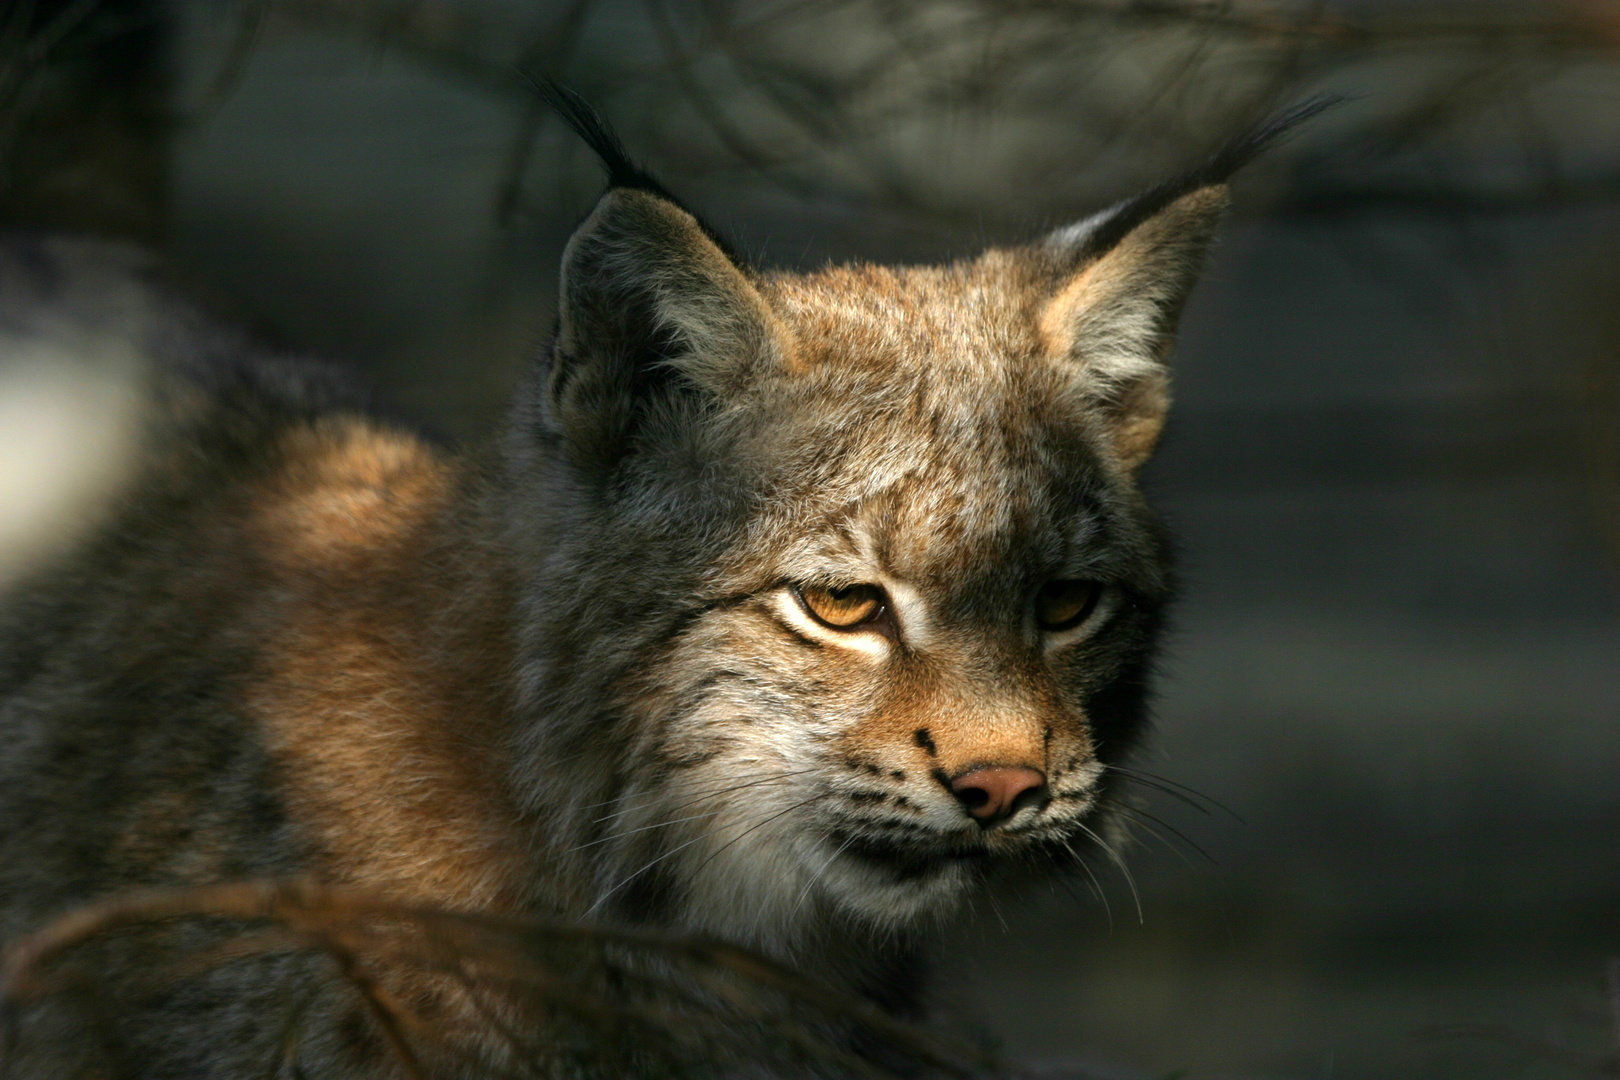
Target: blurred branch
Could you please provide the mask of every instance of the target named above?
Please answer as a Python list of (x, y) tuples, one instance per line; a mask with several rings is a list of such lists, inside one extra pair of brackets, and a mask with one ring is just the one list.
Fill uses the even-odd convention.
[[(1289, 213), (1339, 213), (1348, 204), (1455, 213), (1507, 205), (1539, 206), (1611, 198), (1608, 180), (1564, 182), (1558, 175), (1558, 137), (1531, 104), (1530, 91), (1580, 64), (1620, 65), (1620, 20), (1602, 5), (1512, 8), (1491, 4), (1338, 13), (1323, 3), (1211, 3), (1190, 0), (800, 0), (752, 5), (572, 0), (518, 39), (493, 8), (409, 0), (236, 0), (248, 12), (222, 72), (239, 70), (238, 50), (256, 38), (264, 4), (291, 26), (360, 38), (478, 90), (511, 100), (519, 118), (493, 202), (503, 222), (517, 212), (542, 112), (517, 70), (568, 71), (575, 51), (589, 49), (592, 63), (578, 81), (597, 99), (642, 94), (660, 116), (684, 106), (709, 140), (683, 139), (673, 127), (659, 159), (695, 171), (738, 167), (794, 190), (845, 194), (937, 216), (983, 215), (983, 200), (939, 190), (933, 169), (897, 156), (890, 134), (937, 112), (943, 122), (975, 112), (1003, 125), (1090, 126), (1091, 137), (1031, 145), (1066, 187), (1036, 193), (1048, 201), (1090, 205), (1118, 196), (1121, 181), (1097, 177), (1083, 190), (1101, 162), (1143, 171), (1186, 161), (1262, 111), (1332, 80), (1354, 82), (1369, 65), (1424, 63), (1405, 89), (1380, 93), (1382, 111), (1356, 110), (1360, 120), (1334, 122), (1334, 171), (1323, 156), (1290, 178)], [(1497, 133), (1494, 152), (1521, 159), (1531, 180), (1510, 193), (1485, 192), (1456, 175), (1414, 192), (1410, 185), (1326, 174), (1379, 172), (1488, 117), (1488, 131), (1518, 133), (1512, 146)], [(1157, 71), (1148, 86), (1098, 76), (1125, 55)], [(613, 28), (615, 47), (587, 44), (593, 19)], [(622, 40), (631, 25), (651, 31), (632, 48)]]
[[(763, 1031), (773, 1035), (777, 1056), (832, 1063), (854, 1074), (876, 1077), (896, 1075), (876, 1058), (850, 1053), (836, 1031), (853, 1031), (909, 1076), (987, 1077), (1000, 1074), (996, 1062), (977, 1048), (903, 1024), (864, 1001), (830, 990), (754, 953), (710, 939), (654, 931), (508, 918), (419, 907), (353, 891), (298, 881), (241, 883), (117, 897), (79, 909), (9, 946), (0, 971), (0, 1059), (17, 1050), (20, 1007), (64, 990), (54, 972), (68, 955), (97, 940), (190, 917), (273, 927), (234, 931), (219, 947), (192, 957), (185, 970), (194, 977), (208, 966), (299, 947), (325, 954), (360, 1001), (412, 1080), (435, 1074), (430, 1062), (449, 1060), (489, 1071), (492, 1065), (475, 1048), (494, 1038), (507, 1058), (550, 1076), (562, 1058), (619, 1053), (623, 1024), (633, 1026), (673, 1073), (699, 1059), (712, 1066), (721, 1054), (747, 1053)], [(423, 977), (458, 985), (472, 1031), (440, 1012), (431, 1021), (408, 1005)], [(559, 1039), (554, 1029), (566, 1014), (589, 1041)], [(532, 1040), (549, 1031), (544, 1044)]]
[[(498, 181), (495, 203), (497, 221), (503, 225), (510, 224), (520, 208), (523, 186), (536, 138), (549, 110), (540, 94), (530, 93), (523, 107), (519, 128), (508, 148)], [(562, 16), (557, 20), (552, 34), (530, 43), (514, 66), (520, 74), (532, 70), (547, 73), (561, 72), (565, 67), (592, 6), (592, 0), (571, 0)]]
[(225, 103), (240, 82), (272, 6), (274, 0), (244, 0), (237, 22), (236, 32), (222, 61), (196, 109), (192, 119), (206, 121)]

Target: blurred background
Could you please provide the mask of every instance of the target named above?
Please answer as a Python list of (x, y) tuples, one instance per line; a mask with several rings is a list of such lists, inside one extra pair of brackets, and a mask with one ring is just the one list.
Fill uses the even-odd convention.
[[(1620, 1075), (1620, 638), (1620, 4), (1230, 0), (8, 0), (0, 4), (0, 217), (6, 226), (99, 233), (152, 245), (217, 313), (291, 348), (353, 363), (389, 409), (452, 443), (487, 438), (551, 321), (560, 248), (603, 188), (595, 162), (540, 106), (522, 73), (547, 71), (586, 94), (619, 126), (632, 151), (759, 262), (805, 268), (831, 260), (922, 261), (964, 256), (1073, 220), (1196, 160), (1254, 117), (1318, 91), (1348, 99), (1238, 179), (1234, 215), (1183, 325), (1172, 428), (1146, 482), (1180, 541), (1186, 589), (1162, 678), (1157, 737), (1143, 767), (1194, 795), (1142, 789), (1142, 811), (1160, 820), (1098, 889), (997, 897), (952, 930), (939, 970), (940, 1008), (1020, 1061), (1112, 1078), (1486, 1078)], [(50, 546), (23, 511), (73, 482), (63, 461), (108, 456), (106, 380), (58, 383), (48, 362), (0, 360), (0, 544)]]

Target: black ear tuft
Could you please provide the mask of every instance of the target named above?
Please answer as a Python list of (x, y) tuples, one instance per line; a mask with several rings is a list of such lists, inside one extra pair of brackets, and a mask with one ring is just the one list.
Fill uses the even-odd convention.
[(620, 138), (600, 112), (581, 95), (544, 74), (534, 76), (519, 69), (519, 74), (530, 83), (562, 121), (589, 146), (599, 159), (606, 172), (610, 189), (630, 189), (644, 191), (663, 199), (692, 215), (706, 235), (730, 258), (740, 266), (744, 265), (737, 252), (699, 215), (668, 190), (660, 181), (631, 159)]
[(1343, 101), (1338, 95), (1316, 95), (1254, 124), (1230, 141), (1201, 165), (1157, 185), (1098, 215), (1075, 252), (1082, 258), (1093, 258), (1110, 250), (1139, 225), (1190, 192), (1228, 181), (1232, 175), (1296, 127)]
[(610, 187), (635, 189), (647, 191), (680, 205), (679, 201), (657, 180), (631, 159), (618, 135), (596, 109), (582, 96), (545, 75), (535, 77), (523, 72), (523, 77), (528, 80), (560, 119), (594, 151), (607, 173)]

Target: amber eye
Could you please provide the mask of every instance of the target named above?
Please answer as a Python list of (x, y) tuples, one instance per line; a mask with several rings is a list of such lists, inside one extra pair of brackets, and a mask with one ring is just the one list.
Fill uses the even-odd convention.
[(836, 588), (805, 586), (796, 590), (799, 599), (806, 610), (821, 623), (836, 629), (853, 629), (876, 620), (885, 611), (884, 594), (879, 587), (867, 584), (857, 584)]
[(1102, 586), (1095, 582), (1072, 580), (1054, 580), (1043, 585), (1037, 594), (1035, 602), (1036, 623), (1044, 631), (1059, 631), (1069, 629), (1082, 623), (1093, 611), (1102, 592)]

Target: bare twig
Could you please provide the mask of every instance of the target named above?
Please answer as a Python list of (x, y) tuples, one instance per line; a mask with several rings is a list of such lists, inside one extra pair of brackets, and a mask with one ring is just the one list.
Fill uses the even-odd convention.
[[(994, 1074), (997, 1063), (978, 1049), (902, 1024), (870, 1004), (824, 987), (750, 951), (709, 939), (655, 931), (519, 919), (419, 907), (368, 894), (295, 882), (250, 882), (115, 898), (70, 913), (9, 947), (0, 970), (0, 1004), (14, 1028), (18, 1006), (53, 992), (50, 970), (78, 947), (117, 931), (193, 917), (273, 924), (275, 932), (242, 932), (203, 956), (225, 961), (288, 948), (290, 940), (332, 958), (342, 979), (353, 988), (408, 1075), (426, 1080), (430, 1070), (413, 1042), (413, 1032), (456, 1057), (468, 1057), (449, 1035), (419, 1018), (390, 983), (401, 978), (444, 978), (459, 988), (476, 1023), (474, 1041), (491, 1039), (507, 1047), (509, 1057), (543, 1067), (546, 1048), (511, 1025), (484, 995), (491, 994), (520, 1012), (541, 1003), (552, 1018), (570, 1014), (598, 1037), (599, 1053), (611, 1053), (616, 1043), (605, 1034), (626, 1022), (673, 1045), (745, 1030), (772, 1032), (781, 1046), (856, 1073), (878, 1077), (888, 1070), (817, 1032), (848, 1027), (935, 1074), (969, 1078)], [(608, 993), (609, 984), (648, 986), (649, 993)], [(794, 1018), (801, 1008), (816, 1020), (808, 1026)], [(605, 984), (593, 971), (616, 974)], [(593, 950), (599, 963), (580, 965)]]
[(333, 935), (319, 935), (313, 941), (337, 963), (341, 975), (357, 992), (396, 1057), (409, 1080), (426, 1080), (426, 1072), (405, 1034), (401, 1017), (405, 1010), (387, 994), (357, 955), (346, 948)]
[(240, 83), (275, 0), (245, 0), (238, 18), (234, 34), (224, 56), (202, 96), (191, 119), (193, 123), (206, 122), (223, 106)]

